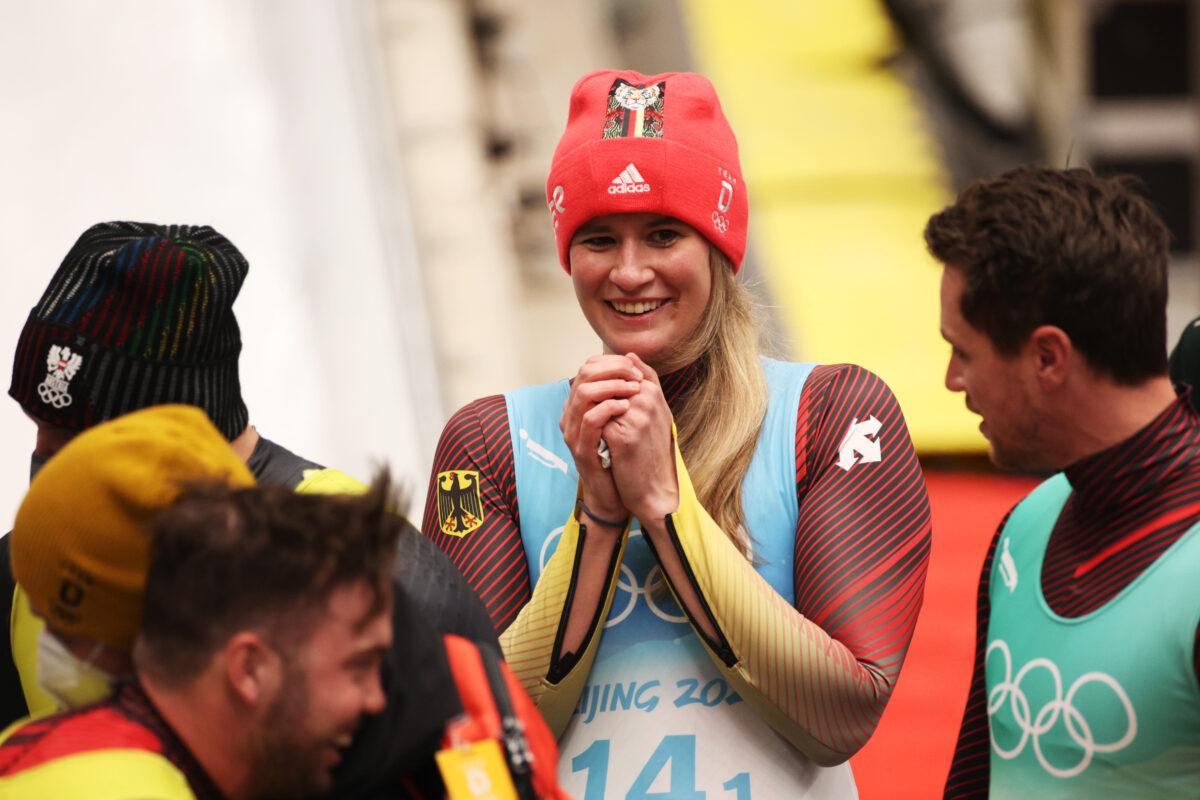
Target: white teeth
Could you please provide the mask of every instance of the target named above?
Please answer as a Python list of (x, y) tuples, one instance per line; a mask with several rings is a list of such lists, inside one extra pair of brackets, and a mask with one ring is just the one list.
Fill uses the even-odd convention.
[(655, 301), (626, 303), (615, 301), (610, 302), (616, 310), (624, 314), (641, 314), (656, 309), (665, 303), (664, 299)]

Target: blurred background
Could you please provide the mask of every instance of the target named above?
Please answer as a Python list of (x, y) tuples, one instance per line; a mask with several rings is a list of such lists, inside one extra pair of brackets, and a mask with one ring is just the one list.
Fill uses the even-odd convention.
[[(941, 386), (947, 351), (937, 333), (937, 269), (922, 247), (923, 222), (972, 179), (1030, 161), (1139, 174), (1174, 234), (1169, 341), (1200, 307), (1196, 204), (1200, 124), (1197, 9), (1187, 0), (488, 0), (110, 0), (104, 3), (0, 0), (0, 154), (4, 192), (0, 196), (0, 348), (7, 377), (20, 325), (74, 239), (91, 223), (112, 219), (211, 224), (240, 246), (252, 267), (236, 309), (243, 333), (242, 381), (252, 420), (263, 434), (309, 457), (362, 476), (389, 462), (421, 502), (436, 439), (449, 413), (474, 397), (567, 375), (599, 347), (555, 258), (543, 184), (574, 80), (591, 69), (699, 70), (713, 79), (737, 134), (752, 208), (747, 275), (763, 307), (771, 351), (796, 360), (861, 363), (885, 378), (900, 399), (926, 470), (934, 505), (935, 538), (926, 602), (905, 673), (875, 738), (853, 761), (863, 798), (925, 798), (941, 791), (965, 695), (974, 629), (974, 590), (986, 545), (998, 520), (1034, 479), (992, 473), (973, 416)], [(35, 428), (12, 403), (1, 417), (0, 513), (10, 522), (26, 484)]]

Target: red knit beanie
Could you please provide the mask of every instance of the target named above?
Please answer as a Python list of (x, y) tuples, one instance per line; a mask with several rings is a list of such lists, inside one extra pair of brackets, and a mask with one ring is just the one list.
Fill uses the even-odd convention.
[(633, 71), (604, 70), (586, 74), (572, 90), (567, 126), (555, 152), (547, 184), (547, 198), (561, 264), (569, 272), (569, 242), (580, 226), (596, 216), (618, 213), (656, 213), (678, 218), (696, 229), (729, 258), (736, 272), (745, 252), (748, 218), (746, 187), (741, 174), (736, 141), (712, 85), (705, 77), (692, 73), (665, 73), (648, 77)]

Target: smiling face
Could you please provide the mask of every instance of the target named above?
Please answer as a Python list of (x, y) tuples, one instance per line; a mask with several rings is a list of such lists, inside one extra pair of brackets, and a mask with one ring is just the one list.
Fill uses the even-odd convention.
[(265, 720), (259, 745), (258, 773), (267, 783), (262, 794), (283, 797), (305, 796), (329, 791), (333, 772), (365, 715), (381, 713), (386, 703), (379, 671), (392, 639), (390, 592), (380, 600), (365, 580), (333, 589), (324, 613), (319, 613), (311, 634), (285, 660), (282, 687)]
[(617, 214), (593, 218), (573, 235), (569, 250), (571, 272), (580, 308), (609, 353), (635, 353), (656, 370), (666, 362), (672, 353), (696, 331), (707, 307), (711, 290), (708, 241), (690, 226), (674, 218), (651, 214)]
[(1010, 357), (1000, 353), (986, 334), (972, 325), (962, 316), (960, 301), (966, 284), (962, 271), (948, 266), (943, 272), (941, 287), (941, 334), (952, 348), (945, 378), (945, 386), (953, 392), (964, 392), (967, 408), (982, 417), (980, 431), (989, 442), (989, 457), (998, 466), (1010, 469), (1038, 469), (1054, 466), (1054, 460), (1045, 451), (1042, 419), (1037, 400), (1036, 381), (1026, 346)]

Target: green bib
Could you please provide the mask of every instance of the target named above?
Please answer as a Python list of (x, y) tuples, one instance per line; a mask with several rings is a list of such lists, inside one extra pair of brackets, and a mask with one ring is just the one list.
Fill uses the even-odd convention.
[(1015, 508), (1000, 536), (989, 577), (991, 611), (987, 634), (986, 679), (991, 748), (990, 768), (991, 798), (1200, 798), (1200, 691), (1193, 658), (1200, 607), (1200, 525), (1194, 526), (1143, 573), (1104, 606), (1080, 618), (1067, 619), (1051, 611), (1041, 592), (1042, 563), (1050, 533), (1072, 489), (1061, 473), (1043, 483)]

